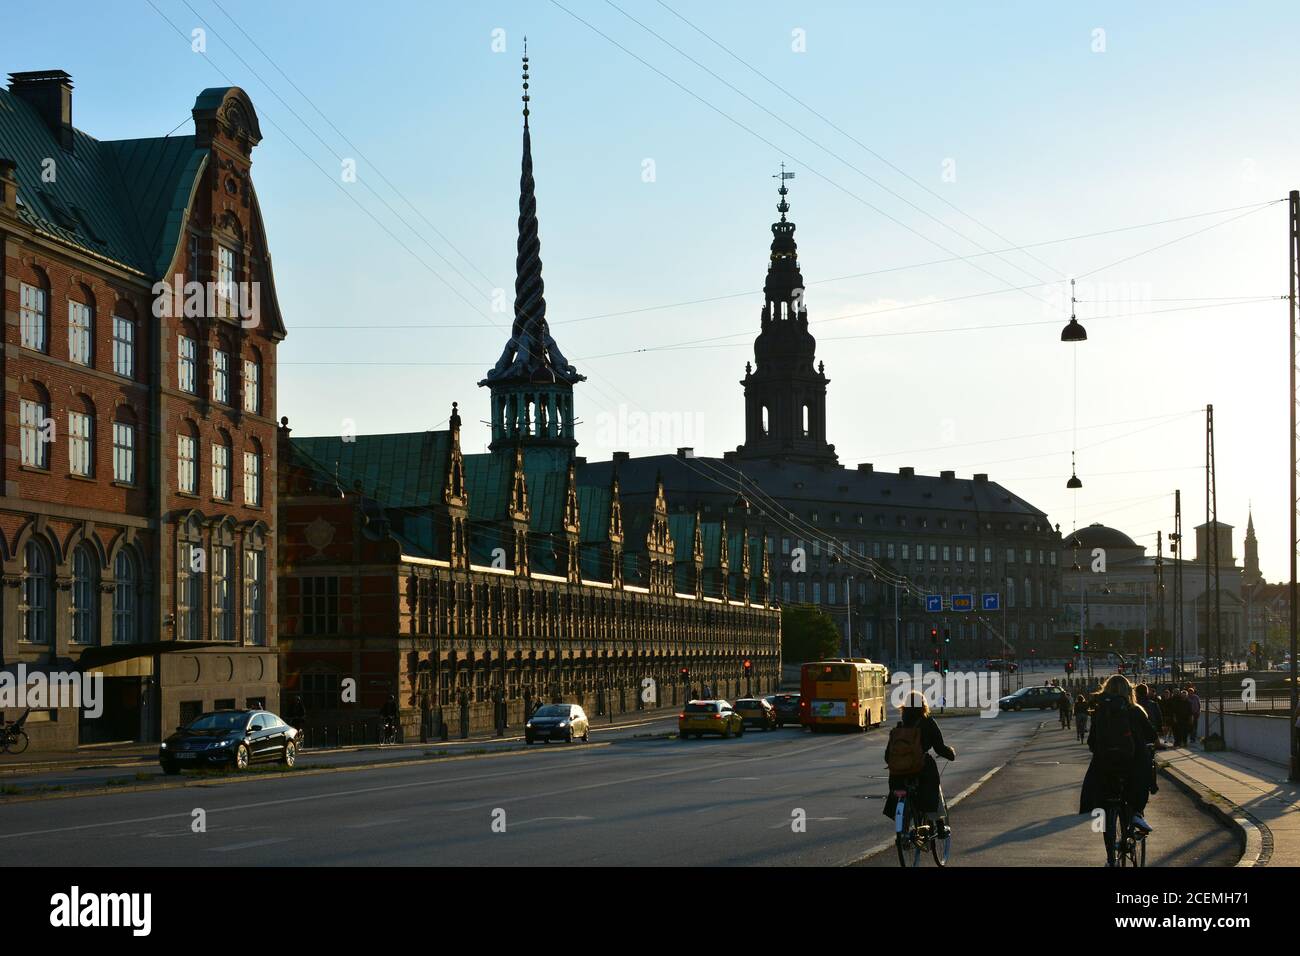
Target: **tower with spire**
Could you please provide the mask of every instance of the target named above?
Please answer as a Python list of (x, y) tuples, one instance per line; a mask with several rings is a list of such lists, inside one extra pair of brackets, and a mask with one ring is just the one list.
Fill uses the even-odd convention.
[(778, 208), (781, 218), (770, 227), (773, 235), (761, 317), (761, 330), (754, 343), (755, 365), (747, 364), (743, 384), (745, 399), (745, 443), (737, 448), (736, 458), (773, 458), (815, 464), (836, 464), (834, 446), (826, 442), (826, 391), (829, 380), (824, 374), (824, 363), (816, 363), (816, 341), (809, 331), (803, 284), (794, 237), (795, 224), (786, 218), (789, 210), (787, 181), (795, 176), (781, 165)]
[(518, 226), (514, 314), (511, 336), (496, 364), (478, 384), (490, 388), (492, 440), (489, 447), (495, 453), (512, 453), (516, 448), (554, 458), (553, 465), (562, 470), (573, 457), (575, 447), (573, 385), (586, 379), (567, 361), (549, 331), (544, 295), (529, 123), (529, 61), (525, 42), (522, 64), (523, 137)]
[(1264, 579), (1259, 567), (1258, 544), (1253, 523), (1253, 509), (1248, 511), (1248, 523), (1246, 531), (1244, 547), (1244, 570), (1242, 580), (1243, 584), (1263, 584)]

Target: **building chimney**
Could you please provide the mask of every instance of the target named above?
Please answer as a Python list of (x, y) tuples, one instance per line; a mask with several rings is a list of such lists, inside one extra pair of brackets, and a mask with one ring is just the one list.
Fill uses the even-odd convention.
[(975, 473), (973, 477), (973, 481), (980, 483), (988, 483), (988, 473)]
[(955, 471), (949, 470), (941, 471), (940, 476), (942, 480), (955, 480)]
[(72, 103), (72, 84), (70, 75), (62, 70), (49, 70), (29, 72), (17, 72), (9, 74), (9, 92), (27, 102), (35, 110), (50, 129), (62, 148), (70, 152), (73, 148)]
[(612, 460), (615, 462), (626, 462), (630, 460), (630, 453), (626, 451), (614, 451), (612, 455)]
[(679, 447), (677, 450), (677, 457), (684, 459), (695, 458), (694, 447)]
[(873, 463), (859, 463), (857, 466), (857, 470), (868, 474), (873, 474)]
[(905, 478), (910, 478), (914, 476), (915, 472), (914, 467), (908, 466), (904, 466), (899, 469), (899, 476)]
[(9, 217), (16, 217), (17, 213), (16, 203), (18, 183), (16, 171), (17, 167), (13, 159), (0, 158), (0, 207)]

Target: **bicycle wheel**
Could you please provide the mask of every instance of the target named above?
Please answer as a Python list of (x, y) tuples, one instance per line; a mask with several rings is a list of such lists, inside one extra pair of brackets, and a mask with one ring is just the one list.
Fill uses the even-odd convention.
[(937, 866), (944, 867), (948, 861), (951, 843), (951, 831), (949, 828), (948, 835), (941, 839), (933, 837), (930, 843), (932, 855)]
[(23, 753), (27, 748), (29, 744), (29, 739), (24, 731), (19, 730), (13, 736), (6, 739), (4, 747), (5, 752), (15, 755)]
[(921, 818), (919, 813), (914, 812), (913, 807), (905, 805), (904, 810), (904, 831), (896, 834), (896, 850), (901, 867), (915, 867), (920, 865), (922, 850), (917, 844), (916, 836), (917, 830), (921, 823)]

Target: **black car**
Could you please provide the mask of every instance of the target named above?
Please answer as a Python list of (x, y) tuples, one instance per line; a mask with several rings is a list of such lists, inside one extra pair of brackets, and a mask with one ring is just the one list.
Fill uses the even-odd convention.
[(289, 768), (296, 762), (298, 732), (270, 711), (247, 710), (223, 710), (205, 713), (164, 740), (160, 746), (159, 761), (164, 773), (174, 774), (186, 767), (229, 766), (236, 770), (246, 769), (252, 762), (277, 761)]
[(751, 698), (738, 700), (734, 706), (734, 710), (740, 714), (746, 727), (760, 727), (765, 731), (778, 728), (779, 725), (774, 706), (765, 699), (755, 699)]
[(766, 700), (773, 706), (778, 726), (783, 727), (788, 724), (800, 725), (800, 701), (801, 695), (797, 693), (784, 693), (767, 696)]
[(1036, 686), (1023, 688), (1013, 694), (1003, 697), (999, 701), (999, 709), (1018, 711), (1025, 709), (1057, 709), (1062, 699), (1069, 699), (1062, 688), (1053, 686)]
[(589, 740), (589, 721), (582, 707), (572, 704), (548, 704), (538, 708), (528, 720), (525, 727), (525, 743), (531, 745), (535, 740), (548, 741), (554, 739), (571, 743), (576, 737), (585, 742)]

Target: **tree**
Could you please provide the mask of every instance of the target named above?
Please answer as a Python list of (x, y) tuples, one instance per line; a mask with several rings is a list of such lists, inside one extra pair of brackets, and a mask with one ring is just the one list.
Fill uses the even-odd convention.
[(791, 663), (820, 660), (837, 655), (841, 642), (840, 635), (832, 618), (815, 605), (788, 605), (782, 607), (782, 656), (784, 661)]

